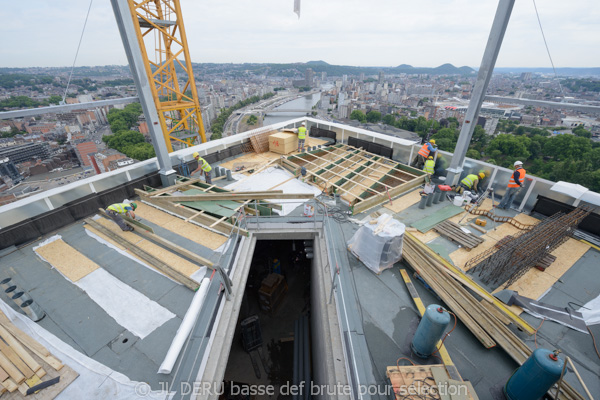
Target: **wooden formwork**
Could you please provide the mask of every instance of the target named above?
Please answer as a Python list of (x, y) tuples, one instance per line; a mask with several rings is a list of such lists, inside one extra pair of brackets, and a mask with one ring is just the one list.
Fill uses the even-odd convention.
[[(179, 216), (187, 221), (192, 221), (212, 230), (227, 236), (231, 233), (234, 226), (231, 221), (227, 221), (225, 217), (221, 218), (216, 218), (203, 211), (199, 211), (185, 206), (169, 200), (170, 192), (188, 187), (192, 187), (208, 193), (214, 193), (231, 192), (213, 185), (210, 185), (195, 179), (183, 178), (178, 184), (162, 189), (157, 190), (149, 187), (144, 188), (147, 190), (134, 189), (140, 197), (146, 203), (165, 210)], [(248, 231), (238, 228), (235, 229), (244, 235), (248, 235)], [(248, 202), (240, 203), (240, 207), (245, 209)], [(247, 210), (251, 213), (255, 210)]]
[(328, 193), (338, 192), (344, 200), (352, 207), (353, 214), (357, 214), (377, 205), (390, 200), (394, 197), (415, 187), (421, 185), (426, 174), (421, 171), (358, 148), (341, 144), (287, 157), (282, 160), (282, 166), (294, 173), (298, 173), (304, 167), (311, 183)]

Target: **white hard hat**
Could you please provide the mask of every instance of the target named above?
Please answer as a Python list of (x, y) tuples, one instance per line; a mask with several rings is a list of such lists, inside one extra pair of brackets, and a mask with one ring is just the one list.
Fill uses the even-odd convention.
[(515, 161), (514, 164), (515, 168), (516, 166), (520, 166), (524, 164), (520, 161)]
[(302, 122), (301, 126), (302, 124), (302, 126), (306, 126), (306, 122)]

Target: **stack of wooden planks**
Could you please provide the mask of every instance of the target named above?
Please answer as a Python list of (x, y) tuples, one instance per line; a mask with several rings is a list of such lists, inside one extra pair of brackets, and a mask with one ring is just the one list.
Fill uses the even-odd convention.
[(0, 375), (1, 393), (9, 392), (1, 398), (13, 399), (22, 398), (27, 395), (30, 389), (51, 380), (55, 380), (59, 377), (58, 382), (40, 393), (41, 397), (32, 396), (27, 398), (36, 398), (53, 399), (79, 375), (70, 368), (64, 365), (49, 352), (46, 348), (19, 329), (0, 311)]
[(478, 236), (471, 233), (465, 232), (462, 227), (458, 224), (447, 220), (440, 223), (433, 227), (433, 229), (451, 241), (469, 250), (477, 246), (485, 240)]
[[(487, 349), (498, 345), (503, 348), (510, 357), (519, 364), (523, 364), (532, 353), (531, 349), (511, 330), (502, 321), (508, 320), (529, 334), (533, 334), (535, 330), (528, 324), (485, 290), (478, 285), (462, 272), (438, 255), (408, 232), (405, 232), (403, 256), (411, 266), (426, 282), (463, 323), (478, 339)], [(584, 399), (578, 392), (569, 385), (565, 383), (563, 391), (559, 397), (561, 399)], [(482, 303), (468, 290), (471, 290), (483, 298)], [(486, 302), (491, 303), (491, 307), (482, 304)]]

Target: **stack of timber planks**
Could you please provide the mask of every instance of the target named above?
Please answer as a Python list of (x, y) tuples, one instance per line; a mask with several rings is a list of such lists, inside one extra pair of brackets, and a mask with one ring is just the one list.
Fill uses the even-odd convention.
[[(403, 256), (410, 265), (426, 282), (487, 349), (498, 345), (503, 348), (510, 357), (520, 365), (532, 354), (532, 350), (514, 333), (501, 321), (507, 318), (521, 329), (531, 334), (534, 333), (534, 329), (517, 315), (513, 313), (490, 294), (465, 275), (408, 232), (405, 232)], [(584, 400), (581, 395), (567, 383), (563, 381), (563, 388), (558, 398), (569, 400)], [(480, 302), (468, 289), (483, 297), (484, 301)], [(492, 307), (483, 306), (486, 301), (491, 303)]]
[(49, 352), (46, 348), (19, 329), (0, 311), (0, 375), (1, 393), (10, 392), (5, 398), (22, 398), (27, 395), (27, 391), (32, 387), (59, 376), (64, 379), (60, 383), (51, 389), (47, 389), (45, 398), (52, 399), (78, 376), (71, 368), (65, 366)]
[(440, 223), (432, 228), (443, 236), (463, 247), (469, 250), (477, 246), (485, 240), (473, 234), (465, 232), (460, 225), (451, 221), (447, 220)]

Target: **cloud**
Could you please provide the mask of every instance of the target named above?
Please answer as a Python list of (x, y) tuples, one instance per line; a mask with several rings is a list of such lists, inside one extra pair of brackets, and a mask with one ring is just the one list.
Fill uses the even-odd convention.
[[(416, 66), (434, 67), (447, 62), (457, 65), (479, 66), (497, 6), (497, 1), (455, 0), (302, 0), (302, 11), (300, 20), (293, 12), (293, 0), (181, 0), (190, 53), (194, 62), (302, 62), (321, 59), (332, 64), (371, 66), (392, 66), (404, 63)], [(0, 11), (4, 23), (0, 27), (3, 55), (0, 66), (66, 66), (72, 64), (89, 2), (80, 0), (29, 0), (25, 2), (8, 2)], [(567, 3), (557, 0), (538, 1), (538, 9), (556, 67), (600, 67), (600, 56), (596, 50), (600, 47), (600, 4), (595, 0), (583, 0)], [(550, 67), (532, 2), (524, 1), (515, 4), (497, 63), (498, 67)], [(127, 64), (110, 2), (103, 0), (94, 2), (76, 65)]]

